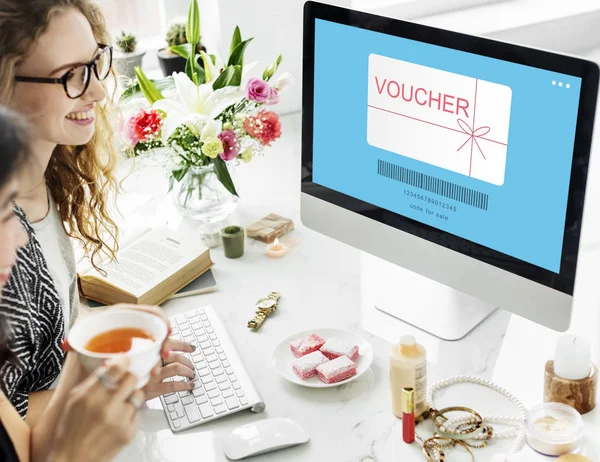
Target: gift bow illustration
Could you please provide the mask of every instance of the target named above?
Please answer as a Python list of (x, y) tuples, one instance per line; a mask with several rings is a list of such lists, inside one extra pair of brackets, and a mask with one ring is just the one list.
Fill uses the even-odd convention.
[(473, 144), (475, 144), (479, 150), (484, 160), (487, 160), (476, 138), (481, 138), (490, 132), (491, 128), (488, 126), (482, 126), (475, 129), (471, 128), (466, 121), (462, 119), (458, 119), (457, 123), (460, 128), (465, 134), (469, 135), (469, 138), (456, 150), (458, 151), (462, 150), (470, 141), (471, 145), (471, 157), (473, 150)]

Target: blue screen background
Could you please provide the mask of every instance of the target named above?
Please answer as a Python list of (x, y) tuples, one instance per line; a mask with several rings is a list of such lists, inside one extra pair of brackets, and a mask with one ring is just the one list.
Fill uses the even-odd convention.
[[(313, 182), (421, 222), (559, 274), (581, 82), (580, 78), (415, 41), (322, 20), (315, 20), (315, 43)], [(370, 53), (377, 54), (509, 86), (512, 91), (512, 99), (505, 180), (504, 185), (498, 186), (371, 146), (367, 143), (368, 59)], [(378, 175), (376, 170), (379, 159), (489, 194), (489, 207), (486, 211), (411, 187), (412, 191), (457, 205), (457, 212), (447, 211), (406, 196), (407, 185)], [(418, 204), (450, 217), (446, 221), (409, 208), (411, 204)], [(553, 80), (563, 82), (563, 86), (551, 85)]]

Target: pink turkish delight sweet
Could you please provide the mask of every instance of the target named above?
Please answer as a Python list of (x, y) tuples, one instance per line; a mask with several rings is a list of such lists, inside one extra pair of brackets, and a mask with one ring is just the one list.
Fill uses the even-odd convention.
[(298, 358), (319, 350), (325, 343), (325, 340), (316, 334), (312, 334), (308, 336), (296, 340), (290, 343), (290, 348), (293, 354)]
[(352, 361), (356, 361), (359, 354), (359, 350), (358, 346), (347, 342), (335, 339), (331, 339), (326, 341), (324, 345), (319, 349), (325, 356), (331, 360), (335, 359), (341, 356), (345, 356)]
[(315, 351), (300, 358), (294, 361), (292, 367), (293, 370), (297, 376), (304, 380), (305, 379), (315, 376), (317, 373), (317, 367), (329, 361), (320, 351)]
[(320, 380), (327, 384), (336, 383), (349, 378), (356, 374), (357, 364), (345, 356), (341, 356), (317, 367), (317, 374)]

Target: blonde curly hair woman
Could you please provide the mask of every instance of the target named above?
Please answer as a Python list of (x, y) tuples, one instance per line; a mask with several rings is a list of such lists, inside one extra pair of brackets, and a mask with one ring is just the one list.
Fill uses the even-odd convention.
[[(115, 256), (117, 229), (108, 212), (110, 197), (117, 189), (114, 135), (111, 125), (112, 103), (105, 85), (111, 75), (112, 53), (109, 36), (100, 8), (90, 0), (0, 0), (0, 103), (20, 113), (30, 123), (32, 158), (18, 180), (21, 185), (14, 210), (29, 236), (29, 243), (21, 249), (9, 280), (3, 291), (0, 312), (6, 316), (12, 328), (14, 360), (0, 367), (0, 387), (22, 416), (33, 422), (44, 410), (64, 360), (61, 344), (78, 313), (79, 305), (75, 262), (70, 237), (79, 240), (89, 257), (96, 263), (101, 255)], [(165, 378), (176, 375), (194, 378), (193, 364), (181, 354), (172, 354), (165, 358), (161, 374), (149, 383), (146, 393), (150, 398), (166, 392), (191, 390), (191, 382), (161, 382)], [(192, 352), (192, 346), (183, 343), (173, 350)]]

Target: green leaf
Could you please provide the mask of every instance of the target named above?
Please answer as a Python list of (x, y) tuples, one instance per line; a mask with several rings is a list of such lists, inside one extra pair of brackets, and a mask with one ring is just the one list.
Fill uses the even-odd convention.
[(238, 65), (243, 66), (243, 62), (245, 50), (248, 45), (254, 38), (250, 38), (250, 39), (240, 42), (233, 51), (229, 57), (228, 66), (233, 66)]
[(240, 26), (236, 26), (233, 35), (230, 48), (230, 56), (232, 55), (234, 51), (237, 47), (242, 41), (241, 37), (241, 33), (239, 27)]
[(215, 167), (215, 171), (217, 178), (230, 193), (238, 197), (239, 197), (229, 173), (226, 163), (219, 157), (216, 157), (213, 161)]
[[(158, 90), (162, 92), (162, 91), (170, 89), (174, 87), (173, 78), (170, 76), (165, 78), (156, 80), (150, 80)], [(137, 83), (129, 87), (124, 91), (120, 97), (120, 101), (123, 101), (130, 97), (134, 96), (141, 92), (141, 89), (139, 83)]]
[(168, 191), (166, 192), (171, 192), (173, 188), (174, 184), (175, 178), (172, 174), (169, 178), (169, 184)]
[(242, 81), (242, 66), (238, 65), (234, 66), (234, 73), (229, 84), (231, 86), (240, 86)]
[(190, 54), (191, 50), (192, 49), (190, 43), (184, 44), (171, 46), (169, 47), (170, 51), (171, 51), (184, 58), (185, 59), (189, 59)]
[(194, 66), (194, 62), (193, 58), (188, 58), (186, 61), (185, 71), (187, 75), (190, 79), (196, 86), (199, 84), (199, 79), (198, 75), (196, 71), (196, 66)]
[(235, 66), (230, 66), (225, 69), (213, 83), (213, 90), (217, 90), (225, 87), (230, 85), (235, 73)]
[(183, 179), (189, 169), (189, 166), (183, 166), (183, 167), (176, 169), (172, 171), (172, 175), (175, 180), (179, 182)]
[(200, 41), (200, 14), (197, 0), (191, 0), (189, 8), (188, 15), (186, 30), (186, 37), (187, 41), (192, 45), (193, 49)]
[(156, 87), (147, 77), (143, 71), (139, 66), (136, 66), (135, 71), (138, 81), (141, 90), (146, 98), (150, 104), (154, 104), (155, 102), (164, 98), (160, 91)]
[(282, 60), (282, 54), (280, 53), (275, 61), (265, 69), (262, 76), (263, 80), (267, 81), (267, 82), (271, 79), (278, 69), (280, 64)]

